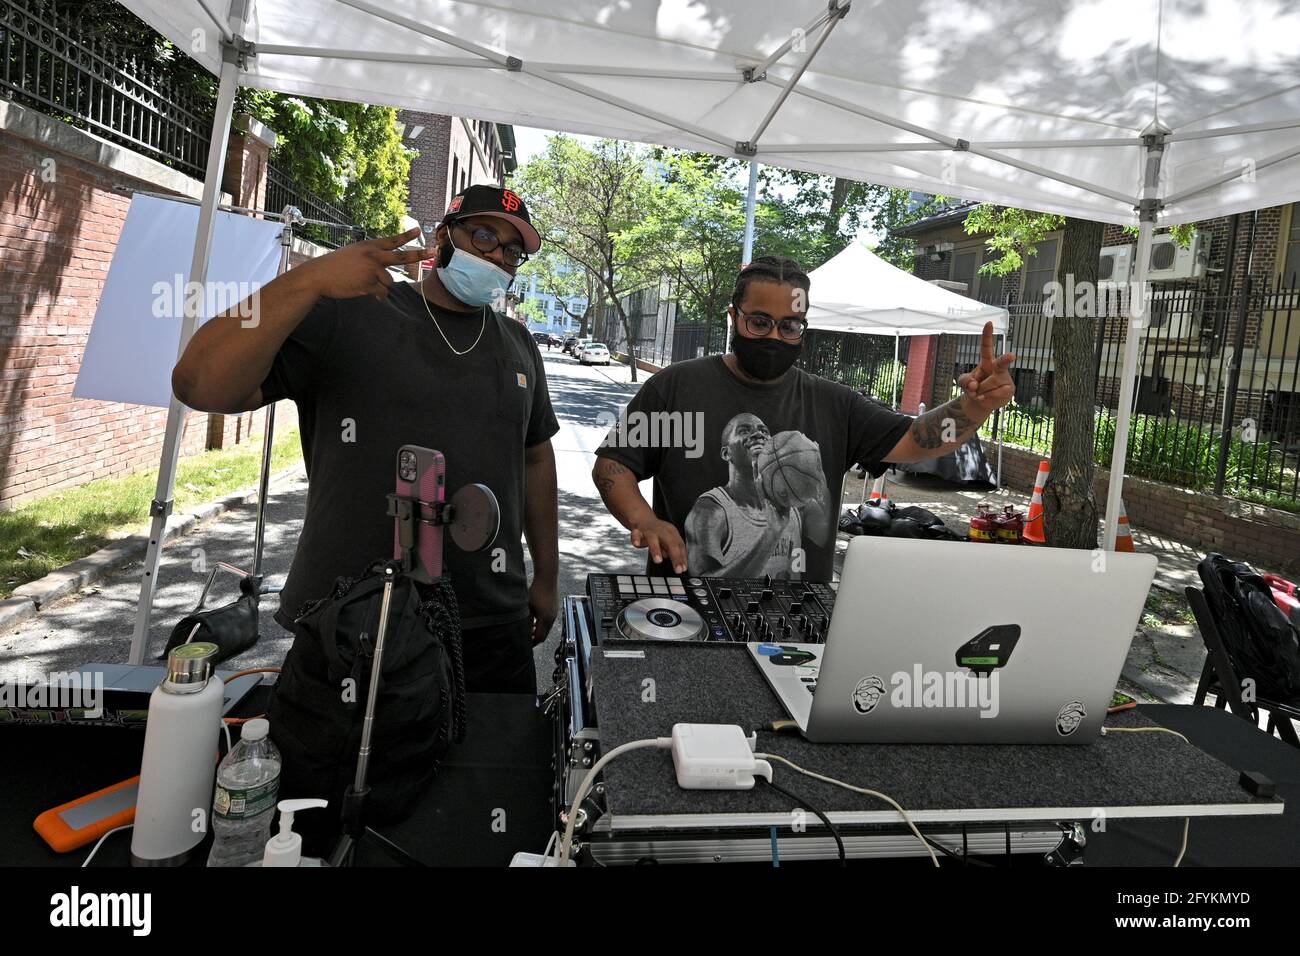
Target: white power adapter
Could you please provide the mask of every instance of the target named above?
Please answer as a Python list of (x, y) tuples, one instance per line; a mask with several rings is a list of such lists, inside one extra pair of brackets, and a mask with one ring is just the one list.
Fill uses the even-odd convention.
[(756, 775), (772, 781), (772, 767), (767, 761), (756, 759), (753, 753), (757, 743), (756, 734), (746, 737), (742, 729), (736, 725), (678, 723), (672, 729), (672, 752), (678, 785), (685, 789), (753, 789)]

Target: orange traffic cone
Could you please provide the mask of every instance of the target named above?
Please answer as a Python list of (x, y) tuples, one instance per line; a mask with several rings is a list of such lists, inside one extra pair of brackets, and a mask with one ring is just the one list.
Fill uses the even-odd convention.
[(1040, 463), (1027, 518), (1022, 534), (1022, 540), (1038, 544), (1045, 544), (1043, 494), (1050, 472), (1050, 466), (1048, 460), (1042, 460)]
[(1119, 514), (1117, 532), (1115, 543), (1115, 551), (1134, 553), (1135, 548), (1127, 514), (1121, 498), (1119, 508)]

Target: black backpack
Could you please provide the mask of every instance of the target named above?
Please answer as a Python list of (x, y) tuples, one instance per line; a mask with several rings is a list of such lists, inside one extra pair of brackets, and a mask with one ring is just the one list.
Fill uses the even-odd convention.
[(1204, 585), (1204, 594), (1218, 624), (1227, 651), (1240, 679), (1250, 678), (1256, 682), (1258, 696), (1282, 703), (1300, 702), (1300, 632), (1275, 605), (1268, 583), (1247, 564), (1230, 561), (1218, 553), (1209, 553), (1198, 565), (1198, 573)]
[[(316, 818), (338, 821), (344, 790), (354, 780), (368, 694), (384, 584), (383, 562), (375, 562), (360, 579), (339, 578), (330, 597), (307, 604), (295, 620), (295, 639), (284, 663), (268, 711), (271, 737), (283, 757), (280, 792), (283, 797), (323, 797), (332, 809)], [(395, 576), (368, 768), (367, 824), (392, 823), (409, 816), (451, 744), (464, 739), (466, 699), (458, 608), (453, 590), (445, 577), (428, 586), (399, 573)]]

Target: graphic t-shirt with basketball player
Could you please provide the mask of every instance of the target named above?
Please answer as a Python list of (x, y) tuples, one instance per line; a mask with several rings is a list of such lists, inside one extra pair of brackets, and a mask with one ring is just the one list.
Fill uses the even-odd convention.
[[(874, 476), (884, 472), (883, 458), (906, 433), (913, 420), (846, 387), (795, 368), (773, 384), (743, 383), (726, 366), (720, 355), (671, 364), (644, 383), (596, 453), (627, 466), (639, 480), (653, 478), (653, 508), (657, 516), (676, 525), (686, 543), (690, 574), (830, 581), (843, 475), (850, 467), (862, 463)], [(667, 563), (657, 565), (650, 560), (648, 574), (673, 574)]]

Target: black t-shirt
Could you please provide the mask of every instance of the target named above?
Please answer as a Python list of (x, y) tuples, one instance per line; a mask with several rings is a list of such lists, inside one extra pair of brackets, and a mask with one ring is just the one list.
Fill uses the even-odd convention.
[(339, 575), (357, 576), (371, 561), (393, 556), (394, 519), (386, 514), (386, 495), (394, 491), (397, 449), (405, 443), (429, 447), (445, 455), (447, 498), (464, 485), (479, 482), (493, 490), (501, 509), (501, 530), (492, 548), (468, 555), (446, 540), (445, 566), (457, 593), (463, 625), (472, 627), (514, 622), (528, 615), (522, 533), (525, 448), (543, 442), (558, 431), (539, 351), (523, 326), (491, 312), (455, 313), (432, 307), (438, 324), (455, 349), (465, 351), (483, 331), (477, 345), (465, 355), (454, 354), (431, 318), (414, 283), (397, 282), (383, 302), (369, 295), (347, 300), (321, 299), (282, 345), (261, 388), (264, 403), (289, 398), (296, 402), (309, 487), (305, 520), (275, 619), (288, 628), (304, 602), (326, 596)]
[[(690, 573), (728, 576), (831, 580), (838, 507), (844, 473), (857, 462), (880, 475), (884, 459), (906, 432), (914, 420), (835, 382), (793, 368), (775, 383), (754, 384), (743, 382), (727, 368), (721, 355), (675, 363), (650, 377), (633, 399), (596, 453), (627, 466), (641, 480), (653, 477), (653, 510), (659, 518), (676, 525), (687, 545)], [(666, 561), (657, 567), (651, 560), (648, 574), (672, 574)]]

